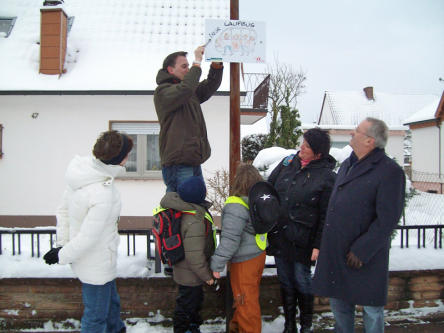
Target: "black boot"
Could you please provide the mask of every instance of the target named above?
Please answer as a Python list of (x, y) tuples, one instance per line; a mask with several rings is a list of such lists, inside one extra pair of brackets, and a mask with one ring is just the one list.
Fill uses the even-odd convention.
[(312, 324), (313, 318), (314, 298), (314, 294), (307, 294), (297, 293), (298, 303), (299, 303), (300, 317), (300, 322), (301, 326), (300, 333), (313, 333)]
[(282, 302), (284, 310), (285, 324), (283, 333), (296, 333), (296, 318), (295, 320), (296, 313), (296, 309), (297, 301), (296, 297), (294, 290), (289, 290), (281, 287), (281, 294)]

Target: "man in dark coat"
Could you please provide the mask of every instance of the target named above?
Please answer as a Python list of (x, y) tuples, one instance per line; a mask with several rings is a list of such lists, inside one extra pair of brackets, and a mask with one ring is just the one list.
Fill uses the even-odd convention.
[(205, 47), (199, 46), (194, 53), (195, 60), (190, 68), (186, 57), (187, 53), (181, 51), (170, 54), (165, 59), (162, 67), (157, 74), (156, 81), (158, 85), (154, 93), (154, 103), (160, 126), (159, 142), (162, 171), (164, 182), (167, 187), (167, 192), (176, 190), (180, 182), (192, 176), (200, 176), (203, 181), (201, 166), (210, 156), (211, 150), (207, 135), (206, 125), (200, 104), (208, 100), (218, 89), (222, 80), (223, 67), (222, 63), (212, 63), (207, 79), (199, 82), (202, 71), (200, 67)]
[(400, 166), (385, 154), (384, 148), (388, 137), (388, 128), (383, 121), (372, 118), (365, 118), (352, 133), (350, 144), (353, 150), (349, 158), (343, 162), (337, 176), (330, 200), (322, 238), (320, 253), (314, 277), (313, 286), (315, 294), (330, 297), (330, 304), (336, 320), (336, 332), (353, 332), (355, 305), (362, 305), (364, 324), (366, 333), (379, 333), (384, 331), (384, 315), (383, 308), (387, 300), (389, 251), (391, 233), (398, 223), (403, 209), (405, 189), (405, 175)]

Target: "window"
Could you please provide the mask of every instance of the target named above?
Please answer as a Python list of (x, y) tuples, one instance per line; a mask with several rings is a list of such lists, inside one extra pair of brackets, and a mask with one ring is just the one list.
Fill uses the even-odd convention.
[(75, 17), (74, 16), (70, 16), (69, 18), (68, 16), (67, 29), (67, 30), (68, 35), (70, 31), (74, 22)]
[(159, 151), (159, 133), (160, 127), (158, 122), (123, 122), (111, 121), (111, 129), (123, 132), (129, 135), (133, 140), (134, 145), (126, 165), (126, 173), (125, 178), (153, 178), (157, 179), (161, 178), (161, 167)]
[(1, 159), (3, 154), (2, 147), (2, 133), (3, 127), (1, 123), (0, 125), (0, 157)]
[(332, 141), (331, 143), (331, 147), (333, 148), (337, 148), (341, 149), (348, 145), (350, 143), (347, 141)]
[(0, 37), (2, 37), (7, 38), (10, 34), (12, 30), (15, 23), (17, 17), (1, 17), (0, 15)]

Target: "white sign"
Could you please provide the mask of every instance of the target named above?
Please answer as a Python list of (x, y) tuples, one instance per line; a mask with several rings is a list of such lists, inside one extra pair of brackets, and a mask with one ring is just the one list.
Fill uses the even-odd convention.
[(265, 22), (248, 21), (238, 20), (221, 20), (207, 19), (205, 22), (205, 60), (210, 61), (234, 62), (247, 63), (265, 63)]

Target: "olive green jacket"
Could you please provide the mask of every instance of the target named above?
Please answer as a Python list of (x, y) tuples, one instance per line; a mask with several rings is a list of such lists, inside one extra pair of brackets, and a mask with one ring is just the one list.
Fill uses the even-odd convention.
[(163, 208), (171, 208), (180, 211), (196, 211), (195, 215), (183, 214), (181, 222), (181, 235), (185, 253), (185, 259), (173, 265), (173, 280), (180, 285), (187, 286), (198, 286), (213, 278), (209, 265), (210, 258), (214, 252), (215, 247), (211, 223), (205, 219), (206, 207), (196, 204), (184, 202), (176, 192), (167, 192), (160, 203)]
[(175, 76), (162, 69), (158, 73), (156, 80), (158, 86), (154, 93), (154, 103), (160, 125), (160, 133), (159, 137), (160, 153), (161, 162), (162, 166), (166, 166), (182, 164), (193, 166), (198, 166), (205, 162), (211, 155), (211, 149), (208, 139), (205, 121), (200, 104), (209, 99), (218, 89), (222, 80), (223, 68), (218, 69), (211, 67), (207, 79), (199, 83), (199, 79), (201, 75), (201, 68), (193, 65), (182, 81)]

